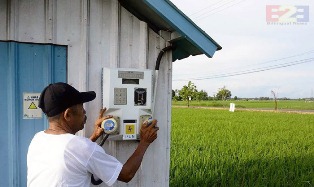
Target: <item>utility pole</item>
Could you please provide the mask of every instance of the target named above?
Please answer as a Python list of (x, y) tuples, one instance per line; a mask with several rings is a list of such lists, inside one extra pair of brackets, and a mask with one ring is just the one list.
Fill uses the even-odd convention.
[(275, 111), (277, 111), (277, 98), (275, 93), (272, 89), (271, 92), (273, 95), (275, 102)]

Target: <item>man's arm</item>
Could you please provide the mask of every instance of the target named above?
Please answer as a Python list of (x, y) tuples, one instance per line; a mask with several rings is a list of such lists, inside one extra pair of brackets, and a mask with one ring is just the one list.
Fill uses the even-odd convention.
[(157, 138), (157, 132), (160, 128), (156, 127), (158, 121), (154, 120), (153, 120), (151, 125), (148, 126), (146, 121), (142, 126), (142, 127), (140, 131), (140, 135), (141, 139), (139, 144), (135, 151), (123, 166), (118, 178), (119, 181), (128, 182), (133, 178), (141, 164), (142, 161), (145, 153), (150, 144)]

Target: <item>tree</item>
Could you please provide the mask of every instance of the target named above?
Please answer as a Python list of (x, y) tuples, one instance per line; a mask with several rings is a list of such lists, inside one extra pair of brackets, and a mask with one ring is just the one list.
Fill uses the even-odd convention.
[(200, 101), (203, 100), (208, 100), (208, 95), (206, 91), (202, 90), (196, 93), (196, 100)]
[[(173, 100), (176, 101), (181, 101), (182, 99), (182, 98), (179, 94), (179, 90), (177, 89), (174, 91), (175, 95), (173, 96)], [(173, 92), (172, 93), (173, 95)]]
[(189, 95), (192, 99), (196, 99), (197, 88), (196, 87), (190, 80), (188, 83), (188, 85), (184, 85), (182, 89), (179, 91), (179, 95), (183, 100), (187, 100), (189, 99)]
[(175, 96), (175, 92), (176, 91), (172, 90), (172, 100)]
[(223, 100), (230, 99), (232, 94), (231, 95), (231, 91), (226, 88), (226, 86), (222, 87), (224, 88), (219, 88), (217, 95), (216, 93), (216, 98), (219, 100)]

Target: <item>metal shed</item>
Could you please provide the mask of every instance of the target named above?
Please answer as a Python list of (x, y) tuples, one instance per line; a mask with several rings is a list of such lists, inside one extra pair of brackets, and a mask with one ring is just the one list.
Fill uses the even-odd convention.
[[(22, 106), (29, 97), (36, 99), (36, 95), (49, 83), (61, 81), (67, 82), (81, 91), (94, 90), (97, 94), (96, 100), (85, 105), (86, 110), (89, 117), (84, 130), (77, 134), (89, 137), (93, 129), (92, 125), (101, 107), (101, 68), (106, 67), (154, 69), (156, 60), (161, 50), (167, 46), (171, 45), (175, 47), (171, 52), (166, 52), (161, 61), (160, 72), (158, 79), (155, 115), (160, 127), (158, 138), (151, 146), (145, 155), (142, 166), (133, 180), (127, 184), (118, 182), (113, 186), (169, 186), (170, 144), (172, 72), (172, 62), (193, 55), (204, 54), (211, 58), (221, 47), (168, 0), (73, 0), (69, 1), (57, 0), (44, 1), (38, 0), (0, 0), (0, 81), (1, 85), (0, 94), (0, 111), (1, 130), (0, 139), (1, 143), (0, 154), (0, 186), (26, 186), (26, 157), (27, 149), (31, 139), (35, 133), (46, 128), (48, 124), (44, 116), (29, 117)], [(104, 146), (106, 152), (116, 156), (123, 164), (136, 147), (137, 142), (131, 141), (112, 142)]]

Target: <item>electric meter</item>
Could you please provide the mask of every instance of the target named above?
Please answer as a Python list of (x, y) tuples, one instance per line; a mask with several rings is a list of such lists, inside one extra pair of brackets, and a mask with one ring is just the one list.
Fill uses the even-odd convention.
[(139, 135), (140, 125), (145, 121), (152, 117), (152, 109), (151, 111), (153, 93), (152, 88), (153, 74), (152, 70), (144, 69), (114, 68), (103, 68), (102, 83), (102, 93), (103, 107), (107, 108), (106, 115), (113, 115), (117, 121), (112, 121), (104, 124), (104, 127), (113, 128), (114, 124), (118, 128), (113, 130), (118, 134), (109, 136), (108, 140), (135, 140), (139, 138), (138, 133)]

